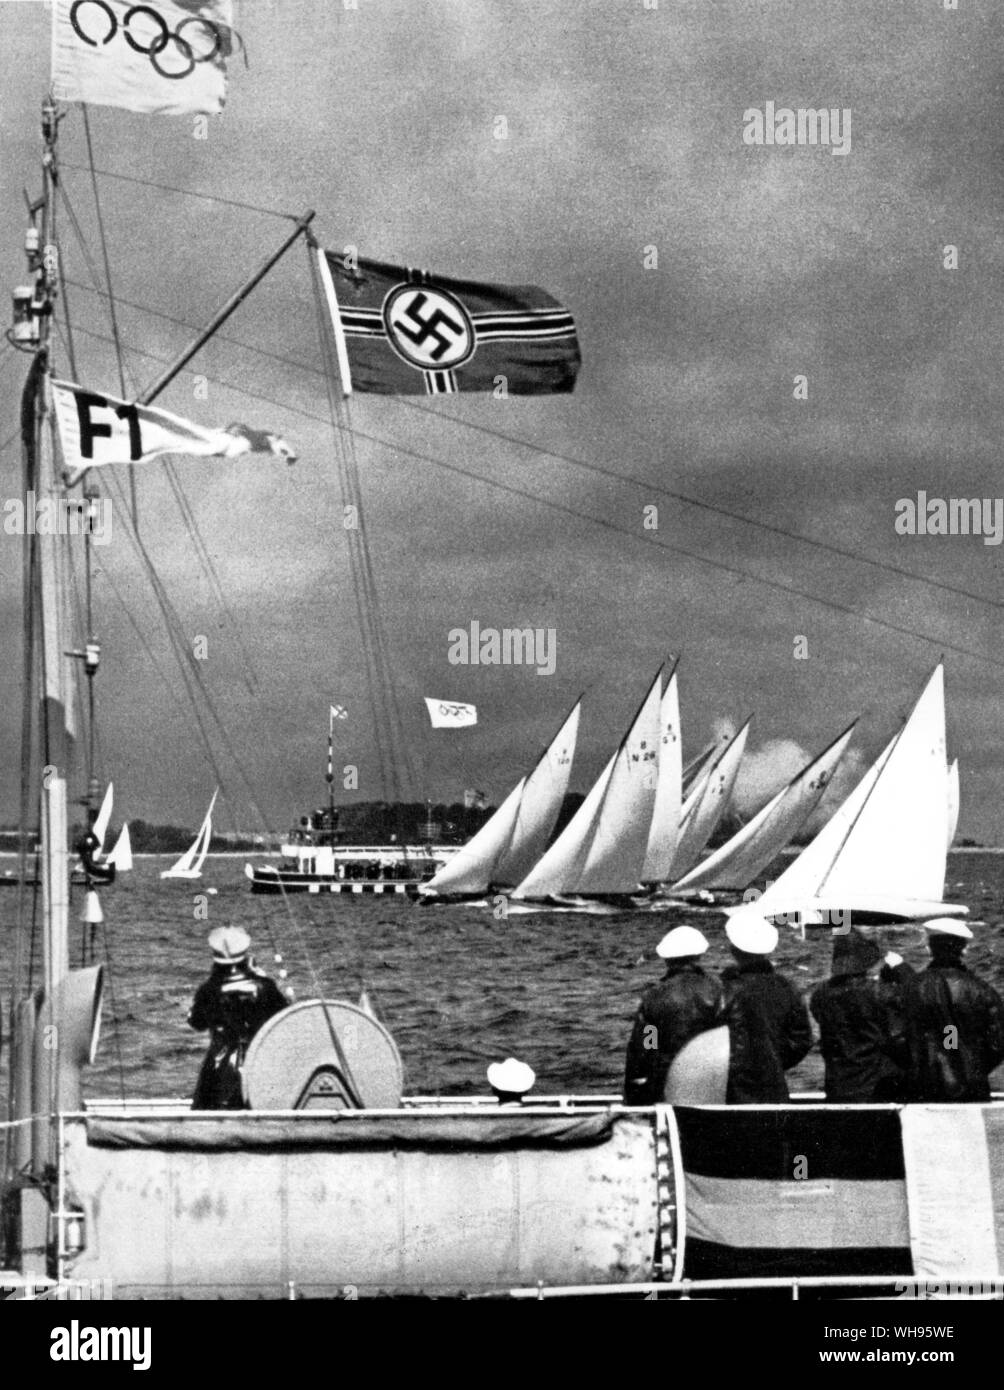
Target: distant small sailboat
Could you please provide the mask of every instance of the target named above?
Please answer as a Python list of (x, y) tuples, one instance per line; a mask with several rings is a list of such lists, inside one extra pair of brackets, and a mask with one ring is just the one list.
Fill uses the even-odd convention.
[(123, 823), (120, 833), (112, 850), (107, 857), (106, 863), (114, 865), (119, 873), (131, 871), (133, 867), (133, 860), (128, 823)]
[(93, 857), (96, 862), (100, 862), (103, 855), (104, 841), (107, 834), (113, 807), (113, 783), (109, 782), (100, 808), (93, 824), (91, 832), (97, 841), (97, 845)]
[(193, 844), (181, 857), (172, 868), (162, 871), (160, 876), (162, 879), (169, 878), (195, 879), (200, 877), (203, 864), (208, 853), (212, 832), (212, 815), (219, 788), (214, 793), (205, 817)]

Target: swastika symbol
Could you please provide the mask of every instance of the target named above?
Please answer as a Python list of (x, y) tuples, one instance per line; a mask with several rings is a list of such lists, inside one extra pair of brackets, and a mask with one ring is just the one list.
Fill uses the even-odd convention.
[(388, 339), (395, 351), (411, 365), (421, 370), (450, 371), (469, 360), (476, 346), (474, 327), (464, 306), (454, 295), (438, 287), (403, 284), (390, 291), (383, 304), (383, 320)]
[[(422, 346), (428, 337), (434, 339), (435, 346), (425, 349), (437, 363), (452, 345), (456, 336), (464, 334), (464, 325), (452, 318), (441, 309), (437, 308), (426, 318), (422, 318), (422, 311), (428, 301), (428, 295), (419, 292), (404, 311), (404, 315), (415, 325), (414, 331), (397, 318), (396, 323), (397, 330), (418, 346)], [(450, 329), (455, 337), (446, 337), (439, 331), (440, 325)]]

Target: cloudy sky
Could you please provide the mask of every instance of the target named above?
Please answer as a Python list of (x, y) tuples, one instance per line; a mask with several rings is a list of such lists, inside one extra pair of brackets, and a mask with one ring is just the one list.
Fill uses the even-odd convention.
[[(962, 763), (962, 833), (1002, 844), (1003, 549), (971, 536), (897, 536), (898, 498), (1004, 496), (1000, 457), (1003, 267), (1000, 108), (1004, 21), (992, 0), (822, 3), (692, 0), (416, 0), (244, 0), (235, 7), (249, 62), (232, 61), (228, 107), (200, 141), (191, 120), (91, 108), (96, 167), (167, 187), (99, 177), (131, 390), (147, 385), (289, 225), (238, 203), (294, 214), (312, 206), (321, 243), (465, 277), (544, 286), (576, 314), (584, 363), (575, 395), (538, 400), (354, 398), (352, 411), (367, 530), (408, 750), (424, 794), (452, 798), (471, 785), (501, 797), (582, 690), (588, 689), (576, 783), (583, 790), (618, 738), (661, 659), (679, 653), (685, 750), (697, 752), (720, 720), (755, 714), (751, 747), (782, 739), (816, 752), (859, 714), (858, 757), (874, 754), (904, 716), (941, 651), (947, 654), (949, 746)], [(228, 796), (223, 828), (261, 826), (234, 753), (271, 828), (321, 800), (328, 702), (346, 704), (339, 759), (360, 766), (359, 797), (380, 795), (380, 760), (367, 693), (306, 253), (297, 247), (160, 403), (209, 426), (237, 420), (286, 434), (301, 460), (175, 466), (227, 599), (221, 607), (160, 467), (138, 479), (142, 536), (189, 635), (209, 638), (202, 672), (232, 747), (208, 725)], [(116, 514), (112, 542), (97, 553), (102, 768), (116, 783), (119, 814), (196, 823), (216, 778), (123, 519)], [(0, 244), (8, 285), (22, 282), (23, 188), (38, 189), (38, 108), (48, 80), (48, 13), (40, 0), (0, 3), (5, 79), (0, 95)], [(4, 650), (0, 679), (1, 816), (16, 812), (18, 730), (19, 541), (0, 535)], [(744, 145), (743, 111), (766, 104), (851, 109), (851, 152)], [(448, 633), (472, 622), (555, 629), (557, 669), (450, 666)], [(64, 215), (65, 269), (81, 377), (97, 389), (117, 389), (107, 316)], [(80, 113), (72, 108), (61, 129), (65, 184), (95, 264), (100, 259)], [(445, 734), (427, 728), (423, 694), (477, 702), (478, 728)], [(0, 357), (1, 440), (13, 433), (22, 358)], [(4, 496), (19, 491), (17, 446), (0, 454)], [(959, 246), (960, 269), (942, 269), (944, 245)], [(808, 400), (793, 399), (795, 375), (808, 377)], [(194, 371), (209, 377), (206, 399), (197, 398)], [(658, 531), (642, 526), (650, 505), (658, 506)]]

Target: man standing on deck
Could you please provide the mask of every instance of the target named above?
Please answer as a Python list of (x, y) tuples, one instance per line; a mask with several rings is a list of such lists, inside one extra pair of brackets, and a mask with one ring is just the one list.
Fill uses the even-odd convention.
[(207, 940), (213, 955), (213, 971), (196, 993), (188, 1019), (190, 1026), (197, 1030), (211, 1030), (210, 1045), (200, 1071), (192, 1103), (193, 1110), (240, 1109), (244, 1106), (241, 1083), (241, 1069), (250, 1041), (267, 1020), (287, 1006), (288, 1002), (273, 980), (253, 967), (250, 958), (251, 941), (247, 932), (238, 927), (226, 926), (212, 930)]
[(907, 1100), (929, 1103), (990, 1101), (989, 1075), (1004, 1059), (1004, 1002), (998, 992), (968, 970), (961, 958), (973, 934), (970, 928), (957, 919), (933, 919), (926, 924), (931, 963), (919, 974), (903, 963), (884, 973), (901, 987), (907, 1049)]
[[(820, 1030), (820, 1049), (825, 1065), (825, 1095), (830, 1103), (880, 1103), (900, 1101), (904, 1096), (906, 1052), (901, 1020), (893, 987), (868, 976), (868, 972), (882, 956), (877, 944), (854, 929), (834, 932), (831, 976), (814, 990), (809, 1004)], [(887, 967), (900, 958), (887, 956)]]
[(640, 1001), (627, 1051), (623, 1100), (630, 1105), (648, 1105), (662, 1102), (669, 1065), (686, 1043), (702, 1032), (719, 1027), (725, 1022), (723, 993), (717, 982), (701, 968), (700, 957), (708, 950), (708, 942), (701, 932), (690, 926), (680, 926), (670, 931), (657, 946), (656, 953), (668, 963), (662, 981), (647, 987)]
[(740, 913), (729, 920), (725, 930), (735, 962), (722, 972), (730, 1037), (730, 1058), (727, 1097), (728, 1104), (757, 1104), (786, 1103), (790, 1097), (784, 1073), (803, 1059), (812, 1047), (813, 1035), (806, 1007), (796, 987), (766, 959), (778, 945), (778, 929), (761, 917)]

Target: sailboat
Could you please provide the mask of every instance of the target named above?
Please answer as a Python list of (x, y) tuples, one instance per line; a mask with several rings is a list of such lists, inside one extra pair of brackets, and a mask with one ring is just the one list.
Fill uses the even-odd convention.
[(428, 905), (441, 900), (464, 901), (481, 898), (488, 892), (503, 891), (522, 881), (543, 853), (563, 805), (573, 762), (581, 708), (579, 698), (528, 776), (521, 779), (486, 823), (420, 890), (420, 899)]
[(113, 808), (113, 798), (114, 794), (113, 783), (109, 782), (99, 810), (92, 827), (92, 832), (97, 842), (97, 847), (94, 852), (94, 859), (99, 862), (104, 856), (104, 842), (107, 835)]
[(165, 879), (173, 878), (188, 879), (200, 878), (203, 865), (209, 851), (212, 832), (212, 816), (219, 789), (214, 792), (208, 809), (193, 843), (170, 869), (161, 871), (160, 878)]
[(711, 890), (742, 890), (772, 863), (814, 813), (834, 776), (855, 728), (853, 723), (825, 749), (797, 773), (744, 825), (727, 841), (671, 886), (671, 893), (676, 896)]
[(116, 870), (120, 873), (131, 871), (133, 867), (133, 860), (130, 835), (128, 823), (123, 823), (122, 827), (113, 848), (107, 857), (107, 862), (115, 866)]
[[(489, 1098), (405, 1098), (402, 1061), (393, 1038), (366, 1006), (326, 997), (306, 999), (275, 1014), (252, 1039), (243, 1068), (245, 1110), (199, 1112), (177, 1099), (87, 1097), (85, 1077), (99, 1044), (105, 968), (88, 960), (70, 965), (70, 780), (90, 782), (80, 718), (81, 652), (92, 678), (91, 617), (71, 603), (72, 536), (52, 530), (24, 536), (25, 662), (23, 779), (39, 817), (42, 891), (35, 902), (22, 880), (12, 978), (9, 1120), (0, 1125), (0, 1232), (4, 1288), (80, 1297), (106, 1289), (121, 1299), (271, 1299), (599, 1292), (685, 1296), (721, 1289), (700, 1270), (797, 1288), (805, 1276), (836, 1289), (865, 1281), (892, 1287), (906, 1276), (986, 1276), (942, 1225), (943, 1175), (922, 1170), (925, 1106), (908, 1122), (885, 1108), (799, 1105), (744, 1108), (657, 1105), (625, 1108), (618, 1097), (539, 1096), (508, 1106)], [(565, 843), (560, 835), (516, 891), (629, 892), (643, 876), (657, 794), (656, 759), (663, 701), (658, 676)], [(177, 51), (191, 53), (190, 71), (163, 76), (157, 64), (167, 44), (122, 33), (117, 9), (53, 0), (54, 59), (96, 79), (99, 96), (123, 82), (121, 106), (155, 112), (197, 110), (236, 46), (227, 0), (186, 0)], [(61, 112), (51, 97), (43, 105), (42, 191), (27, 238), (31, 286), (18, 298), (14, 340), (31, 360), (22, 398), (25, 489), (54, 504), (74, 497), (51, 429), (57, 345), (53, 330), (60, 266), (54, 217)], [(925, 828), (921, 852), (947, 851), (945, 739), (932, 738), (937, 712), (929, 704), (887, 753), (869, 791), (881, 798), (880, 776), (894, 776), (906, 834)], [(954, 1107), (950, 1120), (986, 1164), (996, 1133), (982, 1128), (984, 1107)], [(277, 260), (274, 255), (160, 379), (168, 384)], [(797, 1153), (823, 1155), (823, 1178), (798, 1185), (781, 1179)], [(937, 837), (925, 826), (903, 794), (938, 791)], [(984, 1234), (987, 1198), (953, 1217)], [(873, 822), (870, 862), (878, 858), (891, 830)], [(818, 889), (839, 855), (839, 844), (822, 874), (803, 875), (805, 890)], [(936, 752), (939, 772), (910, 773), (912, 763)], [(142, 429), (138, 403), (119, 403), (131, 425)], [(842, 845), (868, 813), (861, 798)], [(309, 219), (300, 219), (285, 246), (302, 237)], [(41, 950), (27, 950), (37, 918)]]
[(631, 897), (638, 892), (649, 847), (649, 836), (656, 799), (662, 694), (661, 670), (656, 676), (622, 740), (569, 823), (510, 895), (510, 912), (545, 907), (593, 911), (618, 910), (631, 904)]
[(853, 922), (863, 924), (966, 916), (967, 907), (944, 902), (949, 812), (949, 779), (945, 753), (944, 666), (937, 665), (907, 720), (827, 823), (753, 906), (760, 915), (812, 925)]
[(719, 748), (696, 779), (683, 805), (679, 836), (667, 878), (677, 881), (696, 866), (704, 849), (717, 828), (729, 805), (744, 754), (751, 720), (747, 720), (739, 730)]

